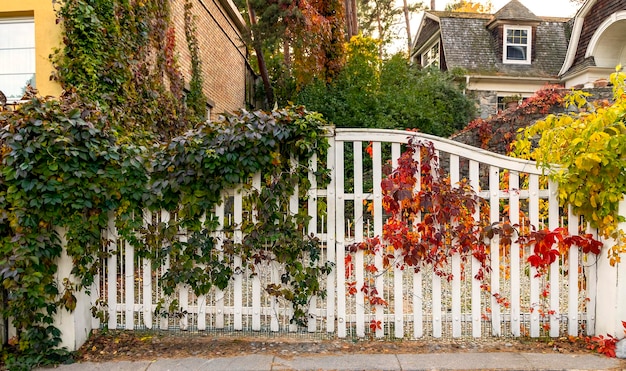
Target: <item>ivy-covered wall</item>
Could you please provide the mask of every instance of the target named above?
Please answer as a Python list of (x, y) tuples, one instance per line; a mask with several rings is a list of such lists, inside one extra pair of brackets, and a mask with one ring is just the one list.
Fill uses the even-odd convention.
[[(190, 15), (195, 24), (199, 60), (201, 61), (200, 72), (202, 79), (202, 90), (211, 109), (213, 121), (222, 112), (234, 112), (239, 109), (253, 106), (253, 100), (246, 95), (246, 87), (256, 78), (248, 62), (247, 50), (242, 36), (245, 31), (245, 23), (238, 11), (231, 1), (181, 0), (166, 0), (171, 10), (167, 27), (172, 27), (175, 33), (174, 54), (185, 82), (185, 89), (189, 92), (192, 75), (192, 60), (186, 37), (185, 5), (190, 4)], [(49, 78), (55, 69), (49, 55), (63, 43), (62, 31), (63, 23), (57, 21), (58, 16), (57, 12), (64, 2), (34, 0), (0, 1), (0, 20), (13, 17), (33, 17), (35, 24), (36, 64), (36, 87), (41, 95), (61, 96), (61, 85), (55, 80)], [(97, 1), (82, 1), (94, 7)], [(163, 43), (162, 48), (167, 46)]]

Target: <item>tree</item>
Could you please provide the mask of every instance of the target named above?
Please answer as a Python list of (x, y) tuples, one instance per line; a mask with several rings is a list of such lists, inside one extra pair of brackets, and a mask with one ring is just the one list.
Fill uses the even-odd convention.
[(379, 58), (378, 51), (380, 40), (359, 36), (353, 38), (347, 48), (347, 61), (344, 69), (332, 83), (328, 84), (317, 82), (306, 87), (293, 99), (298, 103), (306, 105), (309, 109), (320, 112), (331, 122), (340, 127), (369, 127), (402, 129), (407, 128), (416, 128), (424, 132), (446, 137), (463, 126), (473, 117), (473, 104), (464, 96), (456, 74), (432, 69), (420, 69), (409, 64), (403, 55), (398, 54), (384, 61)]
[(468, 0), (456, 0), (455, 2), (447, 5), (445, 9), (447, 11), (458, 12), (481, 13), (491, 13), (493, 7), (491, 1), (489, 1), (484, 5), (474, 1)]
[(402, 6), (399, 6), (395, 0), (359, 0), (359, 13), (360, 29), (365, 36), (377, 38), (381, 40), (379, 47), (379, 57), (383, 58), (383, 52), (386, 46), (392, 43), (396, 35), (398, 25), (404, 24), (408, 42), (408, 51), (410, 52), (411, 41), (410, 20), (410, 14), (425, 8), (422, 2), (417, 2), (409, 5), (408, 0), (403, 0)]
[(357, 0), (345, 0), (344, 3), (345, 10), (346, 36), (347, 40), (350, 40), (352, 37), (357, 35), (359, 31), (358, 22)]
[[(305, 85), (314, 79), (332, 80), (342, 68), (344, 57), (344, 25), (343, 4), (341, 0), (249, 0), (245, 3), (238, 2), (240, 9), (248, 15), (254, 49), (258, 59), (259, 69), (264, 78), (265, 94), (269, 103), (273, 101), (273, 93), (275, 88), (284, 93), (276, 99), (278, 103), (284, 104), (293, 92), (292, 89)], [(265, 72), (262, 67), (266, 61), (267, 65)], [(267, 85), (272, 85), (270, 90)]]
[(396, 18), (402, 14), (402, 9), (395, 6), (395, 0), (359, 0), (359, 17), (362, 31), (365, 36), (376, 37), (382, 41), (379, 45), (379, 56), (382, 60), (383, 46), (391, 41), (391, 30)]

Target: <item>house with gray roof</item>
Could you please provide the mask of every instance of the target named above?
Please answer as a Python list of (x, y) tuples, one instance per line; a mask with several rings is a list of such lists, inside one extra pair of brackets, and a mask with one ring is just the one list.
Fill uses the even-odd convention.
[(464, 13), (428, 10), (423, 12), (412, 49), (411, 60), (422, 67), (434, 66), (443, 70), (462, 68), (465, 72), (467, 93), (476, 99), (480, 116), (485, 118), (505, 108), (506, 101), (512, 97), (527, 97), (548, 84), (556, 84), (566, 86), (590, 87), (599, 78), (607, 78), (619, 62), (626, 60), (626, 0), (587, 0), (573, 19), (536, 16), (518, 0), (512, 0), (494, 14)]

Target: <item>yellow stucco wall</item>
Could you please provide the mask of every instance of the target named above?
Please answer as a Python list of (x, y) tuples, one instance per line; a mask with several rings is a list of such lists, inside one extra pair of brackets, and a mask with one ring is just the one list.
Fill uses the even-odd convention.
[(61, 87), (55, 82), (50, 80), (50, 76), (53, 69), (49, 56), (53, 51), (53, 49), (60, 46), (61, 36), (61, 27), (56, 24), (56, 15), (53, 6), (53, 0), (20, 0), (14, 1), (0, 0), (0, 18), (15, 17), (34, 16), (35, 32), (36, 78), (36, 86), (39, 91), (40, 95), (48, 95), (59, 96), (61, 92)]

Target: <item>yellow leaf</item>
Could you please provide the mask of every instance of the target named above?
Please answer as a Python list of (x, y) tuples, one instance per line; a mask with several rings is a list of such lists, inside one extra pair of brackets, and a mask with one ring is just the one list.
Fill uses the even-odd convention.
[(576, 139), (572, 140), (571, 145), (573, 146), (579, 143), (583, 142), (583, 139), (579, 138), (574, 138)]

